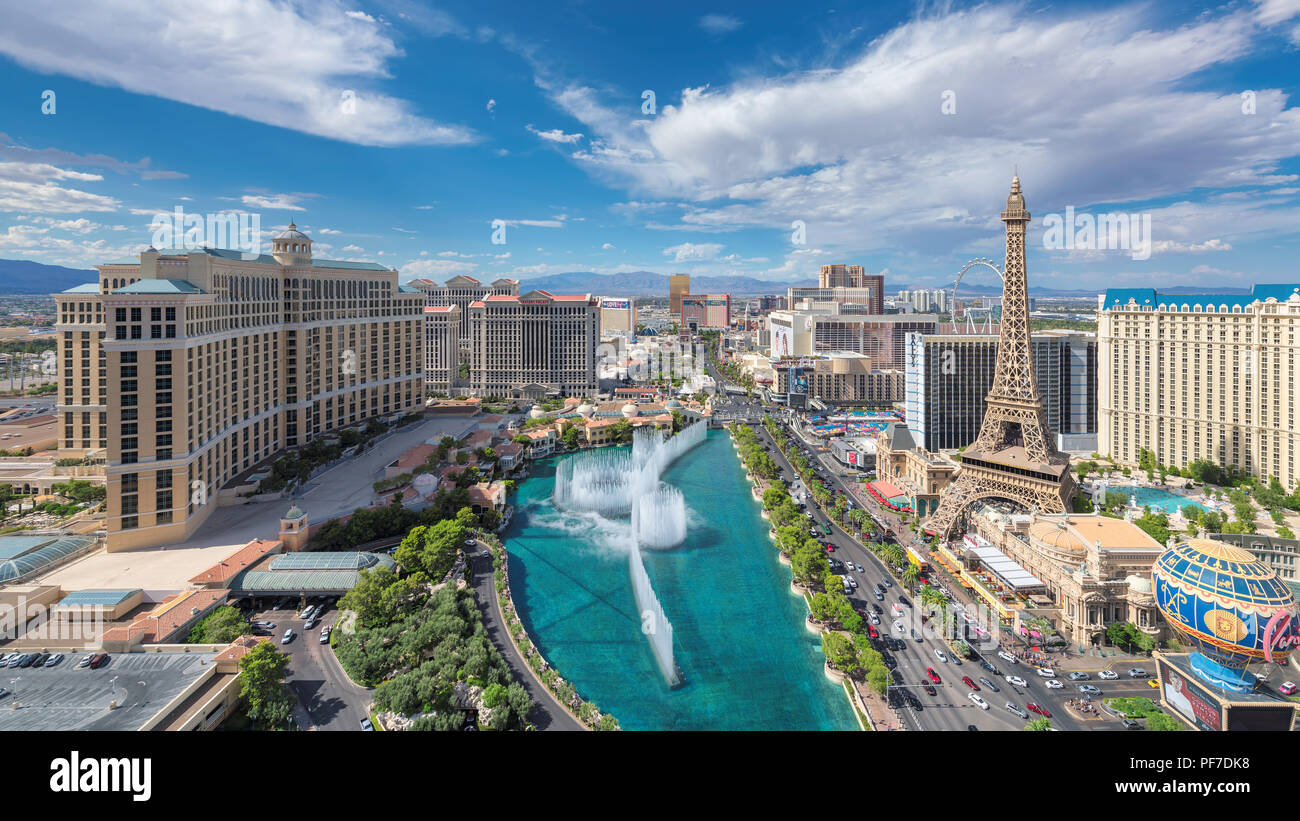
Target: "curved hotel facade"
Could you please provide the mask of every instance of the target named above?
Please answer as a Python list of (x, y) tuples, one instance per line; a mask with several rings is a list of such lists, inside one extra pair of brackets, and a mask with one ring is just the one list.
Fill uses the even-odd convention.
[(312, 259), (311, 240), (292, 226), (274, 238), (272, 255), (210, 249), (150, 250), (136, 258), (100, 265), (99, 281), (55, 295), (61, 348), (58, 411), (63, 426), (59, 456), (80, 456), (102, 451), (106, 458), (108, 549), (114, 550), (186, 540), (214, 509), (222, 486), (282, 449), (303, 445), (326, 433), (376, 417), (414, 412), (423, 408), (425, 365), (423, 360), (424, 296), (399, 284), (397, 272), (377, 264)]

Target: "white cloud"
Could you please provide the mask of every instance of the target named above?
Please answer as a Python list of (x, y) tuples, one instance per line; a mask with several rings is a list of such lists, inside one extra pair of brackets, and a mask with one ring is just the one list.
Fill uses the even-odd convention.
[(564, 221), (556, 219), (544, 220), (520, 219), (522, 220), (504, 220), (508, 226), (521, 226), (552, 228), (560, 228), (564, 227)]
[(616, 246), (611, 243), (607, 242), (601, 245), (602, 250), (614, 250)]
[(494, 113), (497, 103), (495, 99), (489, 99), (486, 105), (486, 111), (489, 113)]
[(372, 23), (376, 22), (375, 18), (364, 12), (360, 11), (348, 11), (344, 14), (349, 18), (365, 22)]
[(405, 277), (424, 277), (432, 279), (436, 279), (453, 276), (460, 274), (473, 274), (477, 269), (477, 264), (447, 260), (433, 260), (421, 259), (409, 262), (400, 268), (401, 274)]
[[(640, 199), (682, 198), (691, 204), (678, 230), (771, 229), (789, 235), (792, 220), (803, 220), (819, 245), (860, 250), (906, 248), (946, 254), (1003, 231), (997, 218), (1016, 164), (1032, 211), (1061, 211), (1067, 203), (1139, 203), (1205, 190), (1285, 183), (1293, 178), (1279, 172), (1300, 146), (1300, 114), (1281, 89), (1256, 89), (1256, 115), (1243, 116), (1238, 88), (1215, 89), (1204, 81), (1205, 73), (1249, 55), (1262, 34), (1250, 10), (1228, 8), (1175, 27), (1160, 28), (1149, 5), (1026, 16), (1020, 6), (982, 5), (969, 10), (916, 17), (875, 39), (860, 55), (841, 66), (740, 81), (727, 88), (684, 89), (679, 105), (663, 104), (653, 120), (629, 121), (619, 104), (604, 105), (594, 89), (555, 80), (538, 67), (538, 83), (560, 108), (586, 126), (589, 148), (573, 152), (572, 158), (598, 178)], [(956, 115), (943, 115), (940, 107), (946, 90), (956, 91)], [(1198, 242), (1249, 226), (1223, 226), (1192, 239)], [(677, 227), (660, 219), (648, 227)]]
[(338, 230), (327, 228), (321, 228), (316, 232), (325, 235), (340, 235), (342, 232)]
[(61, 185), (62, 182), (98, 182), (104, 179), (99, 175), (68, 170), (45, 163), (13, 162), (0, 162), (0, 211), (13, 211), (29, 213), (61, 213), (91, 211), (115, 211), (120, 204), (116, 199)]
[(245, 195), (241, 196), (241, 202), (249, 207), (276, 210), (304, 211), (304, 208), (296, 204), (300, 196), (285, 194), (267, 196), (257, 195)]
[(710, 243), (695, 244), (687, 242), (663, 249), (663, 254), (672, 258), (672, 262), (700, 261), (714, 259), (723, 248), (722, 244)]
[(342, 248), (342, 252), (353, 253), (364, 253), (364, 248), (354, 245), (350, 244)]
[(584, 135), (580, 133), (568, 134), (559, 129), (552, 129), (545, 131), (540, 130), (529, 124), (525, 128), (536, 135), (540, 138), (547, 141), (560, 144), (572, 144), (582, 139)]
[(1219, 239), (1211, 239), (1201, 243), (1182, 243), (1174, 241), (1156, 241), (1152, 243), (1152, 252), (1156, 254), (1163, 253), (1195, 253), (1221, 251), (1227, 251), (1232, 249), (1231, 245)]
[(744, 23), (734, 16), (714, 13), (705, 15), (699, 19), (698, 24), (700, 28), (711, 34), (718, 35), (729, 33), (738, 30)]
[[(57, 74), (214, 110), (266, 124), (362, 145), (462, 144), (474, 141), (476, 135), (465, 127), (441, 123), (417, 113), (412, 103), (372, 89), (390, 77), (388, 64), (403, 53), (379, 25), (359, 19), (332, 0), (309, 4), (280, 3), (273, 0), (211, 0), (198, 18), (187, 0), (163, 0), (145, 5), (126, 0), (70, 0), (61, 6), (55, 23), (47, 15), (8, 12), (0, 34), (0, 51), (25, 67), (46, 74)], [(356, 107), (344, 104), (350, 91)], [(447, 26), (434, 26), (439, 33), (447, 33)]]

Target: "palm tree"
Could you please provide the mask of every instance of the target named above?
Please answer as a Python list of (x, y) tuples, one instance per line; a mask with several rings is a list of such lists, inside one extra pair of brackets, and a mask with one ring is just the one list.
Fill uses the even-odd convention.
[[(902, 577), (903, 581), (909, 588), (913, 588), (920, 578), (920, 570), (913, 564), (909, 562), (903, 567)], [(930, 589), (927, 586), (926, 590)]]

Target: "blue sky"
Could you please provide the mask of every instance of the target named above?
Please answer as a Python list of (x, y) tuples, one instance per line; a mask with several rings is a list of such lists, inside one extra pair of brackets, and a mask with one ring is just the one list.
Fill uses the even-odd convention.
[[(0, 256), (85, 267), (137, 252), (149, 243), (154, 213), (256, 212), (267, 235), (292, 220), (314, 238), (318, 256), (375, 261), (440, 281), (454, 275), (534, 277), (567, 271), (744, 274), (779, 282), (809, 279), (824, 262), (861, 263), (893, 285), (944, 285), (969, 257), (1002, 255), (1000, 210), (1016, 166), (1033, 215), (1029, 271), (1036, 286), (1067, 288), (1300, 281), (1300, 109), (1300, 0), (1240, 1), (1208, 9), (1194, 3), (1097, 4), (606, 3), (336, 2), (67, 0), (58, 10), (22, 0), (0, 2)], [(1079, 212), (1150, 216), (1152, 243), (1146, 260), (1128, 250), (1044, 248), (1044, 216)], [(505, 244), (492, 244), (492, 220), (506, 221)], [(795, 220), (805, 225), (805, 243), (792, 242)], [(643, 111), (646, 90), (654, 92), (654, 112)]]

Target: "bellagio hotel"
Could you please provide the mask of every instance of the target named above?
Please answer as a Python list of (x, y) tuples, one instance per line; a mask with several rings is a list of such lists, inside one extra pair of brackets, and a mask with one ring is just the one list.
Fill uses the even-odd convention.
[(272, 239), (272, 254), (254, 255), (219, 249), (146, 250), (138, 258), (98, 265), (99, 281), (57, 294), (60, 386), (57, 409), (62, 422), (60, 457), (102, 455), (106, 458), (108, 549), (113, 550), (178, 542), (188, 538), (217, 505), (220, 488), (270, 456), (370, 418), (414, 412), (424, 407), (423, 295), (398, 283), (398, 272), (377, 264), (312, 259), (311, 240), (292, 225)]
[(1176, 294), (1147, 289), (1109, 289), (1099, 298), (1098, 349), (1098, 396), (1099, 452), (1123, 464), (1136, 465), (1140, 447), (1152, 450), (1158, 463), (1182, 468), (1194, 460), (1208, 460), (1225, 467), (1232, 466), (1259, 478), (1276, 477), (1289, 490), (1300, 480), (1300, 429), (1297, 425), (1300, 317), (1300, 284), (1256, 284), (1250, 294)]

